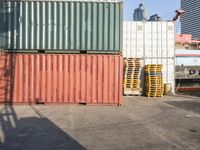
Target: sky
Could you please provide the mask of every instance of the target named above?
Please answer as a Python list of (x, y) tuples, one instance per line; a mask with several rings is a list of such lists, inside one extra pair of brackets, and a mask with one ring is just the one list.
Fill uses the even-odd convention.
[(133, 20), (133, 15), (134, 9), (138, 7), (141, 2), (144, 1), (147, 10), (148, 16), (149, 18), (149, 16), (157, 13), (160, 17), (166, 20), (172, 19), (173, 18), (175, 14), (175, 10), (180, 8), (180, 0), (124, 0), (124, 20), (129, 21)]

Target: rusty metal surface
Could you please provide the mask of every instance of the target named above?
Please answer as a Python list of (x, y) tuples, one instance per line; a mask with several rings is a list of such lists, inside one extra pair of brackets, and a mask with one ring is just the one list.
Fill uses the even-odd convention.
[(120, 105), (122, 101), (122, 55), (95, 55), (89, 54), (85, 55), (75, 54), (6, 54), (0, 56), (0, 102), (3, 103), (60, 103), (77, 104), (81, 103), (94, 104), (116, 104)]

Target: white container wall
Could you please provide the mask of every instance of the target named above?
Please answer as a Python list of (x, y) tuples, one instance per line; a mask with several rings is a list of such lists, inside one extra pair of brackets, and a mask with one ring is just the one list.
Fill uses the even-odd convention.
[(165, 57), (166, 58), (171, 57), (171, 58), (175, 56), (174, 47), (175, 43), (174, 28), (174, 23), (172, 22), (142, 22), (128, 21), (124, 21), (123, 26), (123, 56), (129, 58), (146, 58), (150, 57), (150, 58), (154, 57), (156, 58), (161, 57), (161, 58)]
[(128, 58), (140, 58), (144, 60), (144, 65), (151, 64), (163, 64), (163, 73), (164, 83), (171, 83), (173, 88), (173, 92), (175, 95), (175, 40), (174, 23), (172, 22), (142, 22), (128, 21), (124, 21), (123, 26), (123, 57)]
[(143, 58), (144, 56), (144, 23), (142, 22), (136, 22), (128, 21), (124, 21), (123, 26), (123, 57), (130, 58)]

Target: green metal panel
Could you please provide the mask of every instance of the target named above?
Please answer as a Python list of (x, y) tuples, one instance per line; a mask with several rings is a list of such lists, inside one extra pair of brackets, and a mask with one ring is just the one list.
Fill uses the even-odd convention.
[(122, 31), (123, 9), (122, 2), (88, 2), (58, 1), (23, 1), (19, 2), (4, 2), (0, 7), (0, 17), (1, 21), (0, 26), (0, 48), (12, 51), (21, 50), (59, 50), (72, 51), (79, 50), (112, 51), (119, 52), (122, 48)]

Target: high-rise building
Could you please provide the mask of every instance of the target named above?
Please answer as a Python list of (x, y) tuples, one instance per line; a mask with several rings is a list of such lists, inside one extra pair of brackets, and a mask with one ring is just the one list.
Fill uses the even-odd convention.
[(144, 3), (141, 3), (138, 8), (134, 10), (133, 19), (135, 21), (146, 21), (147, 19), (147, 11), (145, 7)]
[(200, 24), (199, 26), (200, 20), (200, 0), (181, 0), (181, 8), (186, 11), (185, 12), (183, 16), (181, 22), (182, 20), (181, 25), (181, 33), (184, 34), (192, 34), (192, 38), (195, 39), (200, 39)]

